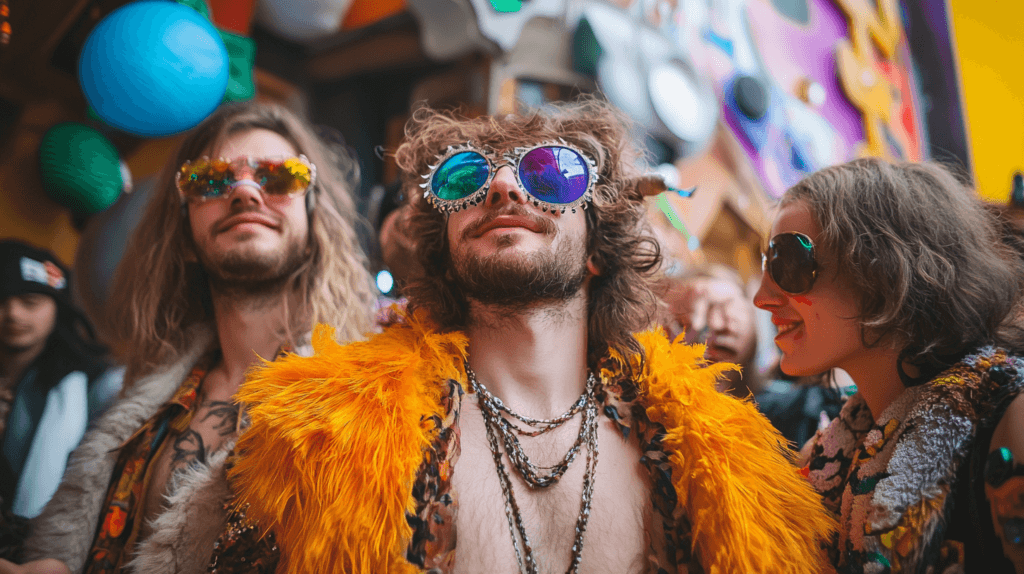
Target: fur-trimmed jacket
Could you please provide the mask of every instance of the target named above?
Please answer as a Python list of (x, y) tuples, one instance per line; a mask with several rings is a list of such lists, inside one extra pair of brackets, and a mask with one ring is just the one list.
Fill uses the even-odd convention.
[[(52, 558), (62, 561), (75, 573), (81, 572), (98, 529), (98, 522), (118, 455), (118, 448), (170, 399), (202, 356), (216, 345), (214, 330), (209, 326), (195, 327), (189, 334), (190, 346), (176, 361), (132, 384), (123, 395), (95, 424), (71, 455), (64, 477), (56, 493), (39, 516), (32, 520), (24, 551), (25, 561)], [(207, 465), (197, 465), (176, 478), (167, 495), (167, 509), (154, 520), (152, 534), (135, 547), (128, 571), (150, 574), (168, 573), (205, 572), (215, 541), (226, 523), (225, 503), (230, 495), (224, 474), (224, 462), (233, 445), (229, 444), (209, 457)]]
[[(416, 492), (424, 468), (437, 467), (438, 424), (459, 387), (466, 388), (467, 337), (460, 333), (438, 333), (424, 316), (417, 313), (364, 342), (338, 345), (328, 327), (317, 327), (313, 337), (314, 357), (286, 356), (253, 371), (236, 398), (247, 404), (252, 426), (239, 438), (236, 462), (229, 473), (239, 509), (245, 509), (248, 519), (273, 532), (281, 555), (276, 572), (414, 573), (427, 570), (409, 559), (423, 543)], [(811, 487), (788, 458), (782, 438), (752, 404), (715, 391), (715, 381), (729, 366), (706, 364), (702, 347), (669, 342), (660, 332), (638, 335), (647, 357), (636, 379), (636, 406), (649, 422), (664, 428), (660, 437), (670, 482), (680, 509), (676, 519), (688, 523), (693, 553), (706, 573), (818, 573), (827, 569), (820, 547), (835, 526)], [(602, 369), (603, 381), (622, 380), (618, 374)]]

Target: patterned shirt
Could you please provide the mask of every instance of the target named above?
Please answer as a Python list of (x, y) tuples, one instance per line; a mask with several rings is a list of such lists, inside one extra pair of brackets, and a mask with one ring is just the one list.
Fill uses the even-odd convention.
[[(652, 507), (647, 526), (647, 546), (644, 571), (659, 574), (682, 572), (697, 574), (703, 572), (693, 552), (690, 528), (679, 508), (668, 457), (662, 445), (665, 434), (664, 426), (650, 421), (633, 390), (606, 381), (596, 387), (596, 393), (601, 413), (616, 423), (624, 438), (635, 432), (639, 440), (642, 463), (650, 474)], [(458, 421), (464, 391), (457, 381), (448, 380), (449, 391), (442, 399), (444, 415), (433, 419), (437, 434), (430, 448), (426, 450), (412, 490), (416, 511), (405, 516), (413, 532), (406, 553), (407, 562), (430, 574), (452, 571), (457, 550), (456, 529), (457, 506), (456, 495), (452, 490), (452, 473), (460, 453), (460, 431)], [(279, 557), (272, 533), (260, 538), (262, 530), (246, 520), (243, 513), (235, 511), (229, 519), (228, 527), (217, 542), (208, 572), (219, 574), (249, 572), (274, 573)]]
[(213, 354), (199, 361), (171, 399), (164, 405), (122, 445), (100, 515), (100, 524), (83, 569), (83, 574), (110, 574), (119, 572), (129, 560), (143, 523), (145, 509), (143, 504), (152, 474), (152, 463), (158, 459), (168, 437), (182, 433), (189, 427), (197, 406), (198, 390), (215, 358)]
[[(906, 389), (876, 418), (860, 393), (851, 397), (835, 421), (817, 435), (803, 471), (841, 525), (827, 548), (829, 559), (840, 574), (907, 572), (1007, 572), (1013, 569), (993, 566), (992, 561), (1001, 561), (1001, 549), (991, 527), (987, 500), (970, 500), (981, 495), (981, 468), (970, 469), (972, 457), (987, 455), (990, 432), (1011, 400), (1021, 391), (1024, 360), (988, 346), (977, 351), (931, 380)], [(971, 517), (970, 503), (976, 503), (984, 514)]]

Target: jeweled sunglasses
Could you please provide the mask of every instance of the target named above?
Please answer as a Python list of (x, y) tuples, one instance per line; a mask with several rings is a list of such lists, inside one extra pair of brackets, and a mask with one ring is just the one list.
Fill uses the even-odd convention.
[(592, 199), (592, 192), (598, 176), (595, 162), (583, 152), (563, 141), (545, 143), (529, 147), (519, 147), (503, 155), (500, 162), (493, 160), (491, 153), (470, 143), (449, 147), (422, 177), (425, 181), (419, 185), (424, 189), (424, 196), (435, 208), (444, 213), (454, 212), (483, 201), (497, 171), (507, 165), (513, 169), (519, 188), (524, 191), (534, 205), (551, 212), (570, 210), (574, 212), (580, 206), (585, 207)]
[(316, 167), (304, 155), (288, 158), (267, 158), (241, 157), (230, 160), (222, 158), (214, 159), (203, 157), (194, 161), (186, 161), (177, 172), (175, 182), (182, 199), (207, 200), (228, 195), (232, 189), (240, 185), (248, 184), (257, 187), (267, 196), (302, 196), (315, 183)]
[(815, 256), (815, 250), (812, 240), (804, 234), (795, 232), (786, 232), (774, 236), (769, 243), (767, 249), (762, 255), (762, 272), (767, 271), (772, 280), (783, 291), (790, 295), (798, 295), (809, 292), (817, 277), (818, 266)]

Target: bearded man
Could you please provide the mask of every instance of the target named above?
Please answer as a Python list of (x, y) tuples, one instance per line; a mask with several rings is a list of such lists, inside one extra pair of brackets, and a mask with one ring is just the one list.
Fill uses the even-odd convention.
[(233, 397), (247, 370), (261, 358), (308, 346), (308, 334), (315, 321), (336, 326), (341, 337), (353, 339), (370, 329), (373, 309), (372, 285), (352, 225), (353, 206), (342, 171), (354, 163), (329, 151), (303, 122), (282, 107), (255, 102), (224, 106), (189, 134), (157, 184), (157, 190), (124, 255), (110, 299), (111, 323), (127, 365), (124, 397), (107, 412), (71, 457), (63, 482), (43, 513), (32, 522), (24, 555), (33, 562), (10, 571), (133, 572), (205, 572), (216, 540), (227, 520), (226, 504), (231, 495), (224, 478), (224, 464), (246, 419)]
[(730, 365), (706, 366), (702, 347), (670, 343), (661, 332), (634, 333), (650, 325), (656, 305), (649, 283), (661, 257), (656, 243), (643, 232), (645, 190), (653, 181), (637, 172), (627, 126), (606, 103), (590, 100), (521, 115), (470, 119), (426, 110), (417, 111), (395, 156), (410, 190), (413, 231), (422, 274), (407, 285), (408, 312), (379, 336), (345, 346), (333, 343), (329, 328), (315, 331), (313, 358), (287, 357), (253, 372), (238, 397), (251, 406), (252, 427), (240, 440), (239, 458), (230, 475), (248, 519), (273, 532), (280, 554), (276, 572), (590, 572), (820, 572), (819, 544), (832, 526), (820, 503), (784, 453), (780, 437), (751, 404), (715, 391), (715, 382)]

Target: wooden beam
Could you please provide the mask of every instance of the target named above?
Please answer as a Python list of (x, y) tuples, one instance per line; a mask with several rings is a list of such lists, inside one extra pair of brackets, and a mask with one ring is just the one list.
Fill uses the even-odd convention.
[(316, 55), (310, 59), (307, 67), (309, 78), (314, 81), (332, 81), (367, 72), (406, 67), (427, 63), (428, 59), (421, 49), (418, 32), (409, 30), (398, 30), (365, 38)]

